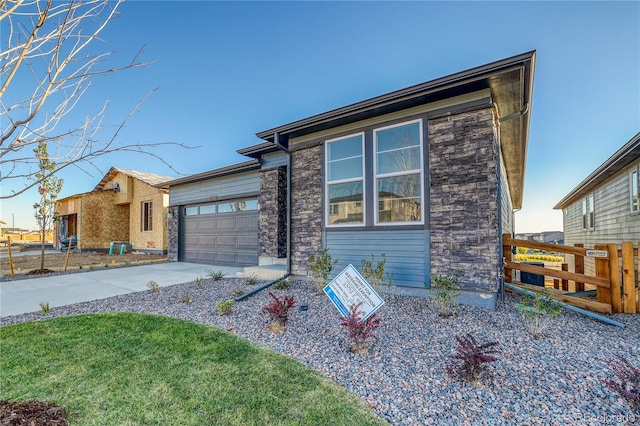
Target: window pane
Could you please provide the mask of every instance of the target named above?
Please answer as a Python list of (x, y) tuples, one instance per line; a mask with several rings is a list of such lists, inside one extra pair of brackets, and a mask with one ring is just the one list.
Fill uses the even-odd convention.
[(216, 213), (216, 205), (214, 204), (207, 204), (209, 205), (204, 205), (200, 206), (200, 214), (212, 214)]
[(363, 161), (362, 144), (362, 135), (358, 135), (347, 138), (327, 143), (327, 181), (333, 181), (347, 179), (358, 178), (363, 176), (362, 161)]
[(238, 201), (238, 211), (253, 210), (258, 210), (258, 200), (254, 199), (252, 200), (244, 200)]
[(216, 206), (218, 206), (218, 213), (232, 212), (236, 211), (236, 206), (235, 202), (227, 202), (225, 203), (220, 203)]
[(328, 181), (332, 181), (355, 178), (359, 178), (363, 176), (362, 167), (362, 156), (338, 160), (328, 163), (327, 177)]
[(363, 224), (363, 185), (360, 180), (359, 182), (354, 182), (329, 185), (329, 224)]
[(402, 149), (409, 147), (420, 146), (420, 123), (418, 122), (408, 124), (381, 130), (376, 131), (376, 148), (378, 153), (388, 151), (392, 151)]
[(421, 221), (422, 186), (420, 180), (420, 174), (409, 175), (378, 179), (378, 222), (412, 222)]
[(185, 216), (190, 216), (197, 215), (198, 213), (198, 207), (186, 207), (185, 210)]
[(382, 174), (399, 172), (420, 170), (420, 147), (418, 146), (389, 151), (378, 152), (376, 160), (377, 160), (377, 174)]

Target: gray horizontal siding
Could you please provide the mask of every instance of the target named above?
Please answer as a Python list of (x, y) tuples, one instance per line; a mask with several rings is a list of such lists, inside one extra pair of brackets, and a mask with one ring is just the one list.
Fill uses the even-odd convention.
[(287, 154), (283, 152), (279, 152), (275, 153), (265, 154), (261, 159), (262, 160), (261, 165), (262, 170), (270, 169), (288, 165), (287, 164)]
[(170, 205), (184, 205), (218, 199), (234, 197), (240, 194), (257, 193), (260, 191), (260, 181), (258, 170), (249, 172), (181, 185), (171, 187), (169, 196), (170, 200)]
[[(593, 230), (582, 230), (582, 198), (565, 209), (564, 208), (563, 221), (565, 244), (570, 245), (581, 243), (590, 248), (597, 244), (603, 244), (614, 243), (619, 244), (623, 241), (632, 241), (635, 245), (640, 239), (640, 215), (630, 213), (629, 200), (630, 195), (629, 180), (629, 172), (640, 163), (636, 162), (604, 183), (593, 191), (595, 210), (595, 225)], [(594, 264), (592, 259), (585, 259), (585, 272), (594, 274)], [(566, 256), (569, 269), (573, 270), (573, 256)]]
[(393, 275), (393, 285), (408, 287), (418, 287), (423, 288), (429, 273), (429, 233), (425, 230), (416, 231), (412, 230), (403, 230), (401, 231), (359, 231), (337, 232), (324, 232), (325, 246), (331, 255), (332, 259), (337, 259), (338, 263), (334, 268), (332, 278), (350, 263), (360, 271), (362, 259), (370, 260), (373, 253), (375, 263), (382, 259), (381, 254), (385, 254), (387, 261), (384, 271)]

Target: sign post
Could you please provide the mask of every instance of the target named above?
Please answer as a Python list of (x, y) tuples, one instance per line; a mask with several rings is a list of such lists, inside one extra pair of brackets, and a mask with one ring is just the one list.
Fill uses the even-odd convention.
[(350, 263), (346, 268), (335, 277), (323, 290), (331, 300), (331, 301), (345, 319), (349, 313), (349, 307), (362, 302), (360, 308), (364, 313), (363, 322), (383, 305), (384, 301), (362, 276)]

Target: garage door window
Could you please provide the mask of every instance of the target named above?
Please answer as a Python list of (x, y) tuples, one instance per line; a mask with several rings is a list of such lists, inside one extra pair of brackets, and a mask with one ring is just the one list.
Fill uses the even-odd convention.
[(238, 201), (238, 211), (258, 210), (258, 200), (256, 199), (247, 199), (249, 200), (244, 200)]

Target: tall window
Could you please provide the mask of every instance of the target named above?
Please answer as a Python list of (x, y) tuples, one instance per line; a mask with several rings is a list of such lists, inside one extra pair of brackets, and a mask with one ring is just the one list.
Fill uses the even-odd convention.
[(144, 232), (148, 231), (152, 231), (152, 201), (146, 201), (142, 202), (141, 209), (141, 230)]
[(421, 222), (423, 217), (422, 174), (422, 129), (421, 120), (410, 122), (374, 130), (374, 143), (375, 197), (377, 202), (376, 223), (380, 224), (399, 223), (414, 223)]
[(639, 176), (638, 169), (635, 170), (630, 173), (630, 209), (631, 213), (638, 213), (640, 210), (640, 205), (639, 182)]
[(590, 230), (594, 229), (595, 225), (595, 213), (594, 196), (595, 195), (591, 194), (583, 200), (582, 205), (582, 215), (583, 229)]
[(341, 138), (327, 141), (326, 146), (326, 195), (327, 215), (326, 222), (328, 226), (351, 225), (364, 225), (364, 133)]

